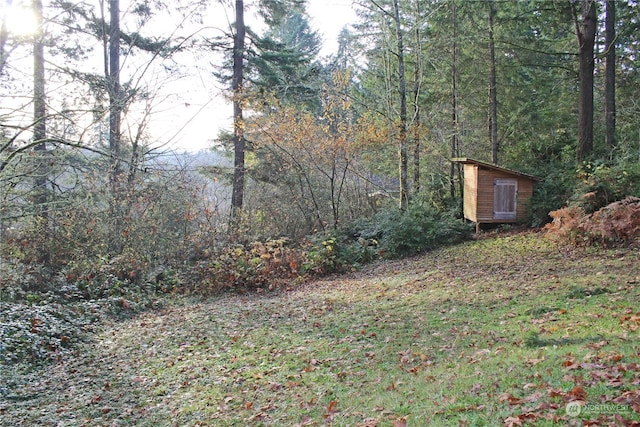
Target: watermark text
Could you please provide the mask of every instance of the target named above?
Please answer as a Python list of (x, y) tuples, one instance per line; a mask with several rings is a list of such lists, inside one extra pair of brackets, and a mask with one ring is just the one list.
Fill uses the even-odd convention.
[(602, 414), (609, 415), (630, 413), (632, 408), (628, 405), (618, 404), (585, 404), (581, 402), (569, 402), (566, 406), (565, 410), (567, 415), (571, 417), (577, 417), (582, 414), (587, 415), (593, 415)]

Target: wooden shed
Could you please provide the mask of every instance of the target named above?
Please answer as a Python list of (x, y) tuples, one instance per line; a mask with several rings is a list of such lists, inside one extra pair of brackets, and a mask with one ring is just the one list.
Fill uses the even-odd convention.
[(454, 158), (452, 161), (463, 165), (464, 179), (464, 186), (463, 203), (464, 217), (471, 221), (475, 222), (478, 231), (481, 223), (513, 223), (524, 219), (526, 202), (532, 196), (534, 183), (540, 179), (536, 177), (501, 167), (496, 165), (467, 158)]

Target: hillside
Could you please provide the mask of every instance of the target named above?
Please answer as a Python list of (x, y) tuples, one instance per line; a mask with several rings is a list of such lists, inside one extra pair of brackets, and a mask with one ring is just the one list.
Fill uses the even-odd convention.
[(584, 425), (577, 420), (591, 420), (593, 425), (640, 425), (640, 253), (633, 249), (569, 250), (555, 246), (540, 234), (529, 233), (498, 237), (491, 236), (403, 261), (381, 262), (351, 274), (308, 283), (281, 293), (223, 297), (202, 301), (175, 301), (126, 321), (113, 322), (74, 355), (31, 376), (31, 381), (0, 397), (0, 425), (5, 426), (111, 426), (375, 426)]

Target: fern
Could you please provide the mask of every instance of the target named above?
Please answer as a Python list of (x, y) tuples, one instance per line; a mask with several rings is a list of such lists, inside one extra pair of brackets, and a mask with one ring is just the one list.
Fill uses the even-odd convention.
[(621, 244), (636, 244), (640, 238), (640, 198), (634, 197), (627, 197), (626, 199), (612, 203), (591, 214), (586, 214), (582, 208), (576, 207), (563, 208), (549, 213), (554, 220), (545, 227), (550, 237), (561, 243), (579, 245), (591, 245), (598, 244), (606, 246)]

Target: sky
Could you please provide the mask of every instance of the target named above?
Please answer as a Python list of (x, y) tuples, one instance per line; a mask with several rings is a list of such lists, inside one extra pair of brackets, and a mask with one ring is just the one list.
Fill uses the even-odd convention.
[[(185, 104), (175, 108), (180, 111), (191, 120), (182, 130), (173, 128), (160, 132), (166, 136), (172, 136), (179, 131), (174, 140), (169, 144), (169, 148), (194, 152), (209, 148), (221, 129), (232, 131), (232, 109), (230, 105), (224, 102), (224, 95), (217, 81), (212, 81), (212, 77), (206, 75), (206, 70), (202, 70), (200, 76), (194, 76), (194, 86), (190, 87), (182, 96)], [(356, 15), (352, 7), (352, 0), (308, 0), (308, 10), (311, 26), (320, 33), (323, 40), (323, 47), (320, 53), (322, 57), (336, 53), (338, 46), (337, 39), (341, 28), (356, 21)], [(248, 15), (246, 24), (250, 25)]]
[[(197, 57), (195, 53), (192, 58), (183, 58), (188, 62), (192, 62), (196, 65), (191, 67), (187, 78), (178, 81), (161, 83), (165, 92), (170, 94), (152, 120), (150, 132), (153, 139), (166, 143), (163, 147), (177, 150), (196, 151), (209, 148), (221, 129), (232, 130), (232, 108), (224, 99), (226, 90), (211, 74), (210, 59)], [(308, 9), (311, 27), (318, 31), (324, 41), (320, 55), (326, 57), (336, 52), (338, 47), (337, 38), (341, 28), (356, 21), (356, 15), (352, 7), (352, 0), (308, 0)], [(13, 31), (27, 34), (33, 32), (33, 15), (29, 13), (30, 7), (30, 0), (13, 0), (13, 10), (20, 14), (13, 16), (9, 23), (13, 25)], [(6, 5), (4, 1), (0, 0), (0, 12), (4, 13)], [(251, 25), (251, 14), (246, 14), (247, 25)]]
[(311, 18), (311, 23), (312, 27), (318, 30), (322, 36), (325, 43), (321, 54), (325, 55), (335, 53), (337, 49), (337, 38), (340, 31), (343, 27), (356, 21), (356, 16), (352, 4), (352, 0), (308, 0), (308, 11)]

